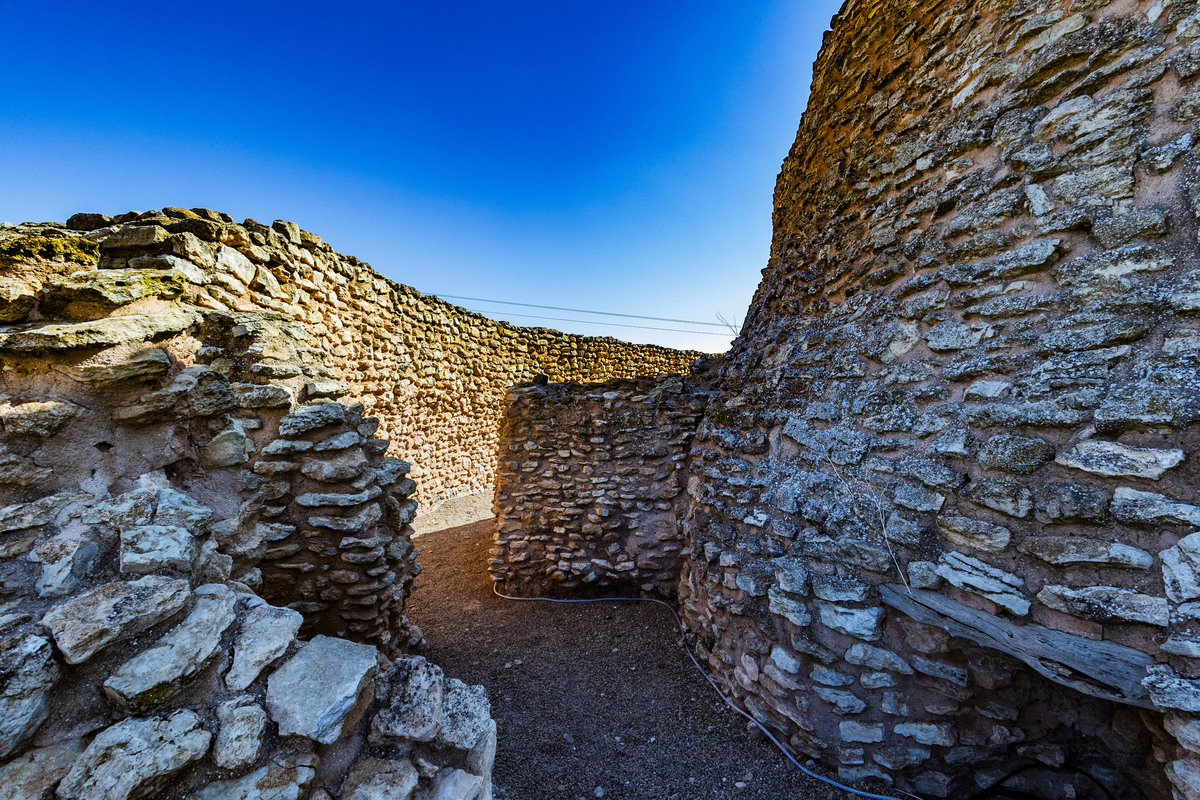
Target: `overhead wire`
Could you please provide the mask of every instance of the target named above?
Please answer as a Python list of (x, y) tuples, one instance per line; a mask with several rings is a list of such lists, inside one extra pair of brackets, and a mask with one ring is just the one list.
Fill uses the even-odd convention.
[(723, 328), (727, 327), (724, 323), (668, 318), (613, 312), (535, 304), (511, 301), (496, 300), (434, 293), (433, 295), (441, 298), (506, 305), (561, 311), (636, 319), (699, 325)]
[(732, 337), (733, 334), (708, 331), (695, 331), (673, 328), (636, 325), (625, 323), (608, 322), (597, 320), (582, 320), (503, 312), (467, 308), (467, 310), (478, 314), (534, 319), (552, 321), (563, 321), (576, 323), (660, 331), (664, 331), (703, 335)]

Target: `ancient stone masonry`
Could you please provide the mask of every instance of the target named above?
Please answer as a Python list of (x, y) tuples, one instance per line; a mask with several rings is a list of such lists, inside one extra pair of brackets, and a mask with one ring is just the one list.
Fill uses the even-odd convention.
[[(1116, 797), (1200, 798), (1200, 440), (1200, 264), (1198, 253), (1200, 77), (1200, 8), (1194, 0), (980, 0), (964, 1), (850, 0), (835, 20), (816, 65), (810, 104), (777, 184), (771, 258), (741, 334), (721, 367), (691, 448), (680, 603), (701, 655), (743, 706), (802, 751), (851, 780), (874, 780), (929, 797), (965, 797), (1023, 765), (1042, 765), (1020, 779), (1050, 781), (1079, 797), (1099, 797), (1090, 773)], [(509, 419), (507, 431), (554, 439)]]
[(686, 453), (708, 397), (700, 389), (674, 376), (597, 384), (523, 385), (511, 391), (502, 432), (496, 498), (499, 530), (491, 574), (510, 591), (543, 595), (586, 588), (607, 591), (626, 588), (676, 597), (681, 566), (682, 536), (679, 525), (686, 508)]
[[(0, 238), (0, 610), (0, 794), (13, 800), (124, 800), (134, 798), (488, 800), (496, 731), (484, 688), (463, 685), (409, 650), (421, 636), (402, 616), (416, 570), (409, 523), (416, 508), (409, 464), (391, 456), (362, 405), (336, 402), (346, 391), (303, 325), (280, 311), (214, 309), (198, 290), (265, 273), (233, 247), (209, 248), (193, 235), (171, 235), (151, 223), (101, 228), (85, 238), (56, 228)], [(177, 242), (195, 261), (145, 249), (166, 242)]]
[[(77, 214), (64, 224), (23, 225), (0, 233), (0, 250), (16, 255), (45, 255), (108, 269), (177, 270), (185, 274), (184, 296), (201, 308), (230, 311), (272, 311), (291, 317), (306, 333), (307, 345), (325, 351), (322, 359), (332, 378), (318, 389), (327, 397), (349, 395), (380, 421), (380, 436), (391, 441), (390, 454), (411, 462), (420, 500), (433, 500), (492, 487), (498, 430), (505, 393), (513, 385), (545, 374), (552, 381), (596, 381), (684, 371), (699, 354), (495, 322), (384, 278), (358, 259), (337, 253), (319, 237), (282, 220), (266, 226), (249, 219), (238, 225), (227, 215), (203, 209), (167, 208), (160, 212), (128, 213), (112, 219), (98, 214)], [(264, 348), (260, 374), (286, 372), (288, 359)], [(29, 288), (9, 287), (12, 321), (38, 285)]]

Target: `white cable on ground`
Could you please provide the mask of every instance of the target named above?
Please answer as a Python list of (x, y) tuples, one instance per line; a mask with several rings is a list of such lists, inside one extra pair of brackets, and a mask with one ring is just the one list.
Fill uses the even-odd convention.
[(677, 612), (669, 603), (654, 598), (636, 597), (616, 597), (585, 599), (561, 599), (534, 597), (516, 597), (503, 594), (499, 591), (497, 583), (493, 581), (493, 591), (497, 596), (507, 600), (557, 603), (566, 604), (623, 601), (637, 601), (654, 603), (664, 606), (672, 613), (684, 642), (684, 650), (709, 684), (729, 707), (755, 725), (785, 756), (791, 763), (808, 776), (857, 796), (874, 800), (902, 800), (897, 797), (875, 794), (852, 788), (836, 781), (813, 772), (802, 765), (770, 731), (751, 715), (740, 708), (728, 697), (723, 693), (717, 684), (702, 667), (686, 643), (687, 632)]

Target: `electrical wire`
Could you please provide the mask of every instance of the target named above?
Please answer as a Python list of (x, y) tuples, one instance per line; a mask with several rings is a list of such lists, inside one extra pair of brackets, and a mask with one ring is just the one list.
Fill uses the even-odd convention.
[[(701, 666), (689, 647), (685, 644), (684, 649), (695, 666), (714, 690), (729, 707), (755, 725), (784, 755), (790, 762), (805, 774), (817, 780), (857, 796), (874, 800), (902, 800), (894, 796), (874, 794), (853, 788), (816, 773), (803, 766), (770, 731), (751, 715), (736, 706), (731, 699), (724, 694), (716, 683)], [(560, 599), (536, 597), (516, 597), (503, 594), (499, 591), (497, 583), (493, 582), (493, 591), (497, 596), (507, 600), (566, 604), (629, 601), (649, 602), (664, 606), (672, 613), (679, 631), (685, 642), (687, 633), (678, 614), (672, 606), (664, 601), (653, 598), (635, 597), (615, 597), (588, 599)]]
[(597, 320), (582, 320), (523, 314), (514, 314), (505, 312), (487, 311), (475, 309), (466, 309), (469, 311), (487, 316), (492, 315), (508, 317), (517, 317), (544, 320), (573, 322), (578, 323), (629, 328), (634, 328), (646, 330), (665, 331), (704, 335), (729, 337), (733, 334), (708, 331), (693, 331), (671, 328), (635, 325), (624, 323), (616, 323)]
[(535, 308), (580, 313), (627, 318), (709, 326), (722, 328), (727, 327), (724, 323), (720, 323), (649, 316), (563, 307), (487, 299), (434, 293), (437, 297), (451, 299)]

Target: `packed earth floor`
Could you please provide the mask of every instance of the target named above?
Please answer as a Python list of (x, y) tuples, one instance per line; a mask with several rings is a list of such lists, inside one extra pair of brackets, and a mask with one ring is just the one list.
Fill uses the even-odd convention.
[(488, 688), (500, 743), (494, 769), (498, 800), (590, 800), (596, 796), (616, 800), (838, 800), (850, 796), (807, 777), (791, 766), (771, 743), (722, 703), (682, 650), (674, 620), (665, 607), (650, 603), (608, 602), (570, 605), (508, 601), (494, 595), (486, 566), (493, 533), (488, 495), (477, 495), (447, 504), (418, 520), (416, 541), (423, 570), (407, 609), (409, 619), (423, 629), (428, 645), (424, 654), (453, 676)]

